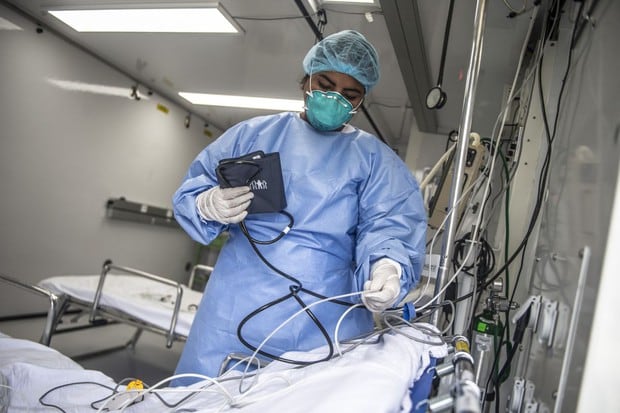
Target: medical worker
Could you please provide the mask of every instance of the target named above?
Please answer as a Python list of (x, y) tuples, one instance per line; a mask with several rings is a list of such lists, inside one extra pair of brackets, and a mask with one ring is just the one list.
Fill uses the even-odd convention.
[[(261, 347), (260, 357), (269, 361), (291, 350), (304, 351), (326, 345), (324, 356), (328, 356), (336, 325), (343, 314), (352, 304), (364, 303), (346, 315), (339, 327), (338, 340), (355, 337), (373, 330), (373, 312), (381, 312), (397, 304), (418, 281), (424, 260), (426, 215), (418, 185), (401, 159), (387, 146), (374, 136), (348, 124), (380, 77), (377, 51), (359, 32), (346, 30), (326, 37), (311, 48), (303, 60), (304, 77), (301, 84), (306, 105), (302, 113), (289, 112), (253, 118), (233, 126), (202, 151), (193, 162), (173, 200), (176, 219), (193, 239), (207, 245), (225, 230), (230, 237), (222, 249), (207, 285), (175, 373), (198, 373), (215, 378), (228, 354), (237, 353), (249, 355), (290, 316), (323, 297), (332, 297), (354, 292), (366, 293), (316, 305), (281, 328)], [(256, 151), (279, 152), (287, 205), (285, 209), (295, 220), (289, 232), (272, 244), (252, 246), (240, 227), (242, 221), (253, 239), (266, 240), (276, 238), (289, 223), (287, 216), (278, 212), (247, 214), (253, 195), (248, 185), (223, 189), (218, 184), (216, 170), (219, 160), (243, 156)], [(196, 380), (177, 380), (175, 384), (188, 384)]]

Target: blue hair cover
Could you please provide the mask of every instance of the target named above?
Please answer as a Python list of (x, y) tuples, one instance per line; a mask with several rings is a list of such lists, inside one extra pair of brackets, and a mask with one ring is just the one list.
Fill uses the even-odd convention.
[(306, 74), (312, 74), (327, 71), (334, 71), (346, 74), (354, 78), (364, 86), (367, 94), (379, 80), (379, 62), (376, 50), (359, 32), (352, 30), (344, 30), (328, 36), (313, 46), (303, 59), (303, 68)]

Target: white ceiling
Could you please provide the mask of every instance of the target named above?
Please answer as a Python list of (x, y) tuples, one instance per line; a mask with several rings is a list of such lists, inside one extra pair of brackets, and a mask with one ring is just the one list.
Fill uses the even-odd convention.
[[(8, 0), (1, 3), (12, 5), (41, 23), (45, 29), (56, 32), (121, 70), (144, 86), (183, 105), (186, 109), (219, 129), (223, 129), (252, 116), (269, 113), (265, 111), (191, 105), (176, 95), (180, 91), (248, 95), (297, 99), (302, 97), (298, 82), (303, 75), (301, 62), (306, 52), (314, 43), (315, 37), (294, 0), (221, 0), (220, 4), (235, 18), (245, 31), (242, 35), (199, 34), (77, 33), (47, 14), (42, 6), (69, 6), (79, 4), (94, 4), (95, 0)], [(395, 22), (386, 22), (380, 8), (373, 14), (374, 22), (368, 22), (361, 8), (354, 6), (327, 6), (327, 23), (324, 30), (325, 35), (344, 29), (354, 29), (363, 33), (378, 49), (381, 66), (381, 81), (366, 99), (366, 108), (385, 139), (404, 156), (414, 116), (411, 102), (387, 26)], [(489, 0), (484, 48), (473, 128), (488, 134), (499, 108), (504, 85), (510, 83), (527, 24), (527, 14), (513, 19), (506, 18), (508, 11), (503, 1)], [(443, 89), (449, 94), (446, 106), (435, 113), (438, 133), (445, 134), (458, 127), (463, 99), (463, 92), (471, 44), (475, 5), (474, 1), (456, 1), (444, 74)], [(449, 0), (417, 0), (426, 58), (426, 66), (432, 83), (436, 83)], [(361, 112), (352, 122), (365, 130), (374, 131)], [(180, 4), (172, 1), (152, 0), (148, 3)], [(105, 4), (128, 2), (116, 0), (104, 0)], [(312, 12), (308, 2), (302, 2)]]

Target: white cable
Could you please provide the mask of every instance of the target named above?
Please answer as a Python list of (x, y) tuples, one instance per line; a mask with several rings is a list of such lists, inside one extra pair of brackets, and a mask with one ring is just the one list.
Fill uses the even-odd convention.
[(336, 348), (337, 352), (340, 357), (342, 357), (343, 353), (341, 352), (340, 345), (338, 337), (341, 323), (351, 311), (357, 308), (363, 307), (363, 304), (355, 304), (347, 309), (340, 317), (335, 327), (334, 332), (334, 344)]
[[(420, 291), (419, 296), (415, 298), (412, 302), (412, 305), (418, 304), (416, 303), (423, 298), (426, 291), (430, 285), (430, 279), (432, 278), (429, 273), (429, 276), (426, 277), (426, 281), (423, 288)], [(431, 258), (431, 267), (432, 265), (432, 253), (428, 254)], [(431, 242), (431, 247), (433, 243), (434, 242)], [(435, 278), (436, 280), (436, 275)]]
[(307, 310), (319, 304), (326, 302), (343, 298), (351, 297), (364, 294), (364, 290), (360, 292), (356, 292), (344, 294), (319, 300), (310, 304), (294, 313), (271, 332), (259, 345), (253, 353), (249, 360), (250, 360), (243, 372), (239, 385), (239, 392), (242, 393), (250, 389), (242, 390), (242, 385), (251, 363), (256, 357), (258, 353), (265, 344), (282, 328), (292, 320), (299, 315), (303, 313)]
[[(219, 393), (223, 395), (231, 403), (233, 399), (229, 392), (215, 379), (205, 375), (190, 373), (183, 374), (179, 374), (168, 377), (155, 384), (147, 389), (141, 390), (128, 390), (114, 393), (109, 397), (106, 400), (103, 404), (97, 411), (97, 413), (103, 412), (112, 399), (120, 393), (137, 393), (134, 397), (129, 399), (120, 406), (120, 411), (122, 412), (139, 398), (155, 390), (160, 386), (173, 380), (178, 378), (189, 377), (198, 378), (209, 381), (213, 384), (220, 390)], [(197, 392), (203, 391), (201, 389), (193, 389)]]
[[(252, 391), (257, 391), (259, 386), (257, 385), (236, 397), (229, 407), (236, 408), (240, 408), (263, 400), (272, 398), (276, 392), (272, 391), (262, 396), (258, 396), (253, 398), (249, 398), (249, 395), (252, 394)], [(277, 379), (285, 382), (287, 386), (279, 391), (285, 390), (287, 391), (291, 389), (300, 382), (295, 383), (291, 383), (288, 377), (283, 374), (274, 374), (269, 377), (269, 379), (260, 384), (266, 385), (273, 381)]]
[(442, 156), (436, 163), (423, 180), (419, 186), (420, 190), (423, 191), (424, 189), (431, 181), (447, 159), (454, 150), (456, 146), (456, 142), (450, 146), (450, 147)]
[(517, 10), (507, 1), (509, 0), (503, 0), (504, 3), (508, 9), (515, 13), (519, 14), (523, 13), (526, 9), (527, 5), (527, 0), (524, 0), (523, 3), (521, 10)]
[[(392, 332), (402, 335), (412, 340), (423, 344), (434, 345), (441, 345), (446, 343), (443, 339), (442, 333), (437, 330), (436, 327), (430, 324), (424, 326), (419, 326), (393, 314), (386, 314), (383, 320)], [(404, 332), (400, 329), (389, 322), (389, 318), (394, 318), (408, 326), (427, 335), (427, 340), (412, 336)], [(431, 338), (436, 338), (440, 341), (431, 341)]]
[(446, 334), (450, 329), (454, 323), (454, 322), (456, 315), (456, 311), (454, 302), (452, 300), (448, 300), (444, 302), (446, 302), (450, 305), (452, 312), (452, 317), (451, 317), (449, 322), (445, 329), (441, 331), (442, 335)]
[(473, 250), (473, 246), (475, 243), (472, 236), (472, 240), (468, 240), (470, 244), (468, 251), (466, 255), (461, 264), (455, 272), (453, 276), (448, 280), (440, 290), (433, 298), (423, 305), (419, 307), (419, 310), (422, 310), (428, 307), (433, 301), (441, 296), (449, 286), (456, 278), (460, 273), (464, 266), (468, 260), (470, 255)]

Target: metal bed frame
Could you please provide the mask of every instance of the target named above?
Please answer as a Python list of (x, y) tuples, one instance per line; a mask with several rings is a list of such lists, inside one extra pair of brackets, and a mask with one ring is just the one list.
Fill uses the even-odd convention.
[[(133, 268), (116, 265), (110, 260), (106, 260), (103, 264), (96, 292), (92, 302), (86, 301), (67, 294), (56, 294), (40, 286), (28, 284), (9, 276), (0, 273), (0, 280), (14, 286), (46, 297), (49, 301), (49, 308), (47, 312), (44, 330), (39, 342), (49, 347), (53, 334), (62, 333), (117, 323), (127, 324), (136, 328), (134, 335), (125, 345), (118, 348), (132, 347), (133, 348), (144, 330), (165, 336), (167, 349), (171, 347), (174, 341), (186, 341), (186, 336), (176, 333), (175, 330), (177, 323), (183, 291), (181, 284), (163, 277)], [(126, 274), (133, 275), (158, 282), (176, 289), (174, 309), (172, 313), (169, 327), (165, 329), (144, 321), (135, 315), (100, 303), (107, 275), (113, 270)], [(89, 311), (88, 325), (58, 329), (62, 318), (69, 313), (70, 306), (79, 308), (78, 314), (71, 320), (74, 322)], [(190, 281), (190, 288), (196, 272), (203, 271), (210, 275), (213, 268), (209, 266), (198, 264), (192, 270)], [(113, 351), (119, 348), (105, 350), (105, 352)]]

